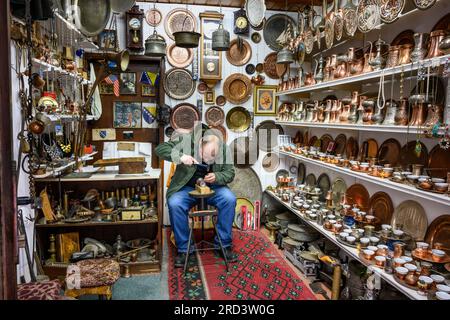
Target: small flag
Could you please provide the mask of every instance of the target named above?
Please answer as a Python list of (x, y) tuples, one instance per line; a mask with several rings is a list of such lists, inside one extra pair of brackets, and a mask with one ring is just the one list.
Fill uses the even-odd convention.
[(151, 84), (150, 79), (147, 73), (148, 72), (143, 71), (145, 72), (142, 72), (140, 80), (140, 83), (145, 84)]
[(153, 85), (155, 85), (156, 77), (157, 79), (158, 75), (157, 73), (150, 72), (146, 72), (148, 77)]
[(113, 84), (114, 94), (117, 98), (119, 95), (119, 78), (115, 75), (110, 75), (103, 80), (108, 84)]

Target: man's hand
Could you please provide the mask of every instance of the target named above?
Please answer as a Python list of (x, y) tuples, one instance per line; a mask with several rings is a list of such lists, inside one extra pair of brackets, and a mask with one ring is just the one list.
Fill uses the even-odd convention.
[(214, 183), (216, 181), (216, 177), (214, 173), (209, 173), (205, 176), (204, 180), (205, 182), (210, 183)]
[(189, 155), (183, 155), (180, 157), (180, 161), (184, 164), (189, 166), (194, 164), (198, 164), (198, 161), (196, 159)]

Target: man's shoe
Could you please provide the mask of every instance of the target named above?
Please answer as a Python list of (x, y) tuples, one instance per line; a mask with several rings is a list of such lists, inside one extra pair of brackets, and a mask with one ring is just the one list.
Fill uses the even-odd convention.
[(176, 257), (175, 256), (175, 261), (174, 265), (177, 269), (178, 268), (184, 267), (186, 257), (186, 253), (178, 253)]
[[(238, 259), (238, 255), (232, 251), (233, 250), (229, 247), (225, 247), (227, 248), (224, 248), (225, 255), (228, 262), (236, 262)], [(220, 248), (215, 250), (218, 252), (223, 258), (223, 253), (221, 249)]]

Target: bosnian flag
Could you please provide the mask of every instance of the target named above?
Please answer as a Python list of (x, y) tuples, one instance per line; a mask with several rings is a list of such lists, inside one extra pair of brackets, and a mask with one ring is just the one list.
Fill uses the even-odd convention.
[(117, 98), (119, 95), (119, 81), (118, 76), (114, 75), (110, 75), (104, 79), (105, 82), (109, 84), (113, 84), (114, 92), (114, 94)]

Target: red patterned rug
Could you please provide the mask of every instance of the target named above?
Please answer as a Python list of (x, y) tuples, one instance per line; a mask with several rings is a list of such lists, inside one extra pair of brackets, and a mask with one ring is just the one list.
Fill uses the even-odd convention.
[[(189, 271), (184, 278), (182, 268), (174, 268), (174, 258), (176, 254), (176, 248), (169, 242), (169, 282), (170, 300), (195, 300), (199, 299), (222, 300), (316, 300), (315, 296), (296, 274), (265, 235), (259, 232), (245, 232), (233, 230), (233, 241), (234, 251), (238, 253), (239, 257), (237, 262), (229, 264), (231, 273), (226, 272), (224, 260), (212, 251), (202, 252), (193, 257), (189, 265)], [(212, 239), (212, 233), (206, 232), (206, 239)]]

